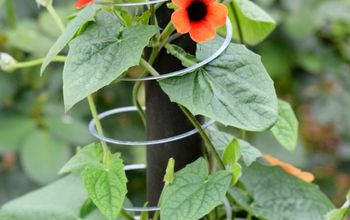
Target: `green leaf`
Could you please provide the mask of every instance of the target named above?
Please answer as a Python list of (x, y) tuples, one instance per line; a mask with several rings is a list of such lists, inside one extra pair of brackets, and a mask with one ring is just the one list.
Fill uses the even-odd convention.
[(45, 118), (45, 125), (50, 133), (56, 137), (63, 140), (73, 144), (76, 145), (85, 144), (92, 141), (92, 137), (88, 130), (88, 125), (82, 121), (73, 118), (69, 116), (65, 116), (60, 118), (58, 117), (49, 117)]
[(234, 163), (231, 170), (232, 170), (232, 176), (231, 185), (235, 185), (238, 181), (242, 174), (242, 168), (240, 164), (236, 162), (237, 163)]
[(222, 156), (224, 164), (227, 165), (232, 165), (236, 163), (239, 159), (241, 155), (240, 145), (238, 140), (234, 138), (226, 147), (224, 151)]
[(100, 7), (95, 5), (89, 5), (80, 11), (76, 17), (68, 24), (66, 29), (64, 33), (60, 36), (51, 48), (46, 56), (44, 61), (41, 67), (40, 73), (42, 74), (50, 63), (51, 63), (53, 59), (69, 42), (76, 34), (81, 27), (82, 26), (88, 22), (95, 16), (96, 12)]
[[(231, 44), (221, 56), (204, 67), (186, 75), (165, 79), (160, 81), (161, 88), (167, 93), (171, 100), (184, 106), (195, 114), (200, 114), (206, 116), (224, 124), (251, 131), (261, 131), (269, 128), (277, 121), (277, 99), (273, 83), (261, 62), (260, 57), (249, 50), (245, 46), (236, 44)], [(218, 49), (222, 43), (222, 38), (218, 37), (214, 40), (203, 44), (198, 44), (197, 49), (197, 59), (201, 61), (208, 57)]]
[(11, 116), (4, 118), (0, 118), (0, 153), (2, 153), (12, 151), (16, 151), (25, 138), (36, 128), (34, 121), (29, 118), (27, 118), (19, 116)]
[(39, 183), (45, 184), (57, 178), (57, 174), (59, 170), (70, 157), (70, 150), (67, 145), (55, 139), (46, 132), (42, 131), (34, 131), (24, 142), (22, 147), (20, 150), (20, 154), (21, 162), (25, 170), (30, 177)]
[(91, 25), (81, 34), (69, 43), (70, 48), (63, 72), (63, 86), (65, 109), (68, 110), (78, 102), (99, 89), (109, 84), (132, 66), (138, 65), (143, 51), (144, 47), (148, 45), (150, 38), (159, 30), (154, 26), (140, 25), (123, 28), (115, 16), (105, 11), (103, 11), (96, 16), (96, 23)]
[(243, 175), (240, 180), (247, 192), (251, 196), (251, 200), (244, 199), (244, 196), (236, 190), (230, 191), (231, 194), (239, 205), (256, 217), (260, 219), (279, 220), (283, 219), (294, 220), (299, 220), (303, 219), (312, 220), (317, 220), (324, 219), (325, 214), (334, 207), (328, 198), (321, 192), (317, 186), (305, 182), (285, 172), (279, 167), (266, 166), (256, 162), (243, 171)]
[(86, 168), (83, 174), (84, 186), (88, 193), (89, 197), (94, 203), (105, 217), (109, 220), (113, 220), (117, 218), (121, 209), (126, 196), (127, 190), (126, 186), (127, 180), (124, 169), (123, 161), (120, 159), (120, 155), (114, 154), (108, 165), (104, 164), (99, 166), (90, 167)]
[(350, 209), (348, 208), (343, 208), (339, 209), (335, 209), (326, 214), (326, 220), (346, 220), (349, 218), (347, 218), (350, 213)]
[(174, 177), (175, 161), (173, 158), (170, 158), (167, 165), (165, 177), (164, 175), (164, 181), (166, 185), (171, 184), (173, 181)]
[(279, 114), (277, 122), (271, 129), (272, 133), (282, 146), (289, 150), (294, 150), (296, 146), (297, 142), (298, 134), (298, 121), (290, 104), (284, 101), (280, 100), (279, 101), (278, 106), (278, 110)]
[(59, 172), (61, 174), (78, 171), (83, 169), (87, 166), (98, 166), (100, 161), (101, 161), (103, 156), (103, 152), (102, 148), (100, 144), (93, 143), (84, 147), (77, 152), (77, 154), (72, 157), (64, 166)]
[(226, 193), (230, 185), (231, 177), (231, 173), (227, 171), (221, 171), (209, 176), (207, 162), (202, 158), (198, 159), (198, 160), (175, 173), (174, 182), (164, 189), (161, 201), (161, 210), (160, 215), (161, 219), (174, 220), (196, 220), (201, 218), (217, 206), (223, 202)]
[(165, 47), (167, 51), (167, 53), (172, 55), (180, 60), (183, 66), (187, 67), (192, 66), (197, 63), (196, 57), (188, 53), (182, 48), (174, 44), (166, 44)]
[(266, 12), (253, 2), (249, 0), (233, 0), (229, 6), (229, 16), (232, 22), (233, 27), (234, 31), (234, 37), (237, 41), (239, 39), (238, 28), (235, 19), (234, 12), (234, 8), (237, 13), (238, 20), (240, 25), (240, 29), (242, 32), (244, 42), (250, 45), (255, 45), (259, 43), (265, 39), (276, 27), (276, 23), (273, 18), (270, 17)]
[[(246, 166), (249, 166), (260, 157), (262, 157), (262, 155), (260, 151), (256, 148), (244, 140), (238, 139), (241, 148), (241, 152), (243, 160)], [(216, 149), (220, 151), (224, 151), (224, 147), (228, 145), (233, 138), (235, 138), (234, 136), (225, 132), (217, 130), (211, 129), (209, 129), (209, 131), (210, 137)]]
[(80, 176), (74, 175), (69, 175), (41, 189), (37, 190), (10, 202), (4, 205), (0, 211), (0, 219), (3, 220), (61, 220), (81, 220), (79, 217), (79, 209), (87, 198), (87, 195), (83, 189)]

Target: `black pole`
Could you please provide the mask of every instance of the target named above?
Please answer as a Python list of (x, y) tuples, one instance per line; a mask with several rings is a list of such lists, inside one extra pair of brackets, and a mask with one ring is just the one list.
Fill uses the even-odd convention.
[[(147, 198), (150, 206), (157, 205), (160, 194), (164, 185), (163, 179), (168, 160), (171, 157), (175, 159), (175, 169), (178, 170), (190, 163), (194, 161), (198, 158), (203, 155), (203, 148), (199, 134), (193, 136), (177, 141), (169, 143), (149, 146), (147, 148)], [(193, 129), (192, 125), (175, 103), (171, 103), (167, 95), (161, 89), (157, 81), (146, 82), (146, 121), (147, 139), (152, 140), (173, 136)], [(168, 55), (165, 51), (161, 51), (154, 65), (155, 68), (161, 73), (165, 73), (183, 68), (180, 62), (172, 56)], [(158, 10), (157, 15), (159, 26), (164, 28), (170, 19), (171, 11), (164, 7)], [(183, 36), (176, 41), (177, 44), (189, 51), (193, 52), (195, 49), (195, 44), (189, 40), (188, 36)]]

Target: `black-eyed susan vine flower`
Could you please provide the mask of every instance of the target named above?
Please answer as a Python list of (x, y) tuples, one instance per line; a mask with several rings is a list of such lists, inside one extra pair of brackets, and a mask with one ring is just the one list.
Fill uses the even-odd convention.
[(77, 1), (76, 2), (75, 7), (76, 9), (80, 9), (93, 2), (93, 0), (79, 0)]
[(204, 42), (210, 40), (214, 38), (216, 34), (216, 28), (220, 26), (224, 25), (227, 17), (228, 11), (224, 4), (218, 3), (213, 0), (171, 0), (178, 8), (172, 15), (171, 20), (177, 31), (177, 32), (182, 34), (189, 33), (191, 38), (196, 42)]

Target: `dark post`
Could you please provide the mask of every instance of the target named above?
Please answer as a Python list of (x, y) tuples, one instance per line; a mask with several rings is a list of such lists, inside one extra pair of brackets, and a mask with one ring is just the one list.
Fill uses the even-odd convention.
[[(172, 157), (176, 160), (175, 170), (183, 168), (187, 164), (192, 162), (203, 155), (203, 148), (199, 135), (193, 135), (193, 136), (174, 142), (164, 144), (149, 146), (147, 148), (147, 192), (149, 205), (153, 206), (157, 205), (160, 194), (164, 185), (163, 180), (168, 159)], [(175, 103), (171, 103), (167, 95), (161, 89), (157, 81), (150, 81), (146, 83), (146, 122), (147, 138), (150, 140), (163, 138), (173, 136), (194, 129), (191, 124)], [(162, 50), (154, 66), (160, 73), (167, 73), (178, 69), (183, 68), (179, 61)], [(159, 25), (164, 28), (169, 21), (171, 13), (166, 7), (162, 7), (157, 14)], [(193, 52), (195, 48), (195, 44), (190, 41), (187, 37), (181, 37), (176, 43), (187, 50)]]

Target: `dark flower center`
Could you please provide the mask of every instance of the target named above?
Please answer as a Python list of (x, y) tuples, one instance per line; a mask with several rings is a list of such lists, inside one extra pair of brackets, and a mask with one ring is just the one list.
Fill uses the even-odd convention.
[(199, 1), (193, 1), (195, 2), (191, 3), (187, 9), (187, 11), (190, 21), (199, 21), (203, 19), (207, 14), (207, 7), (203, 2)]

